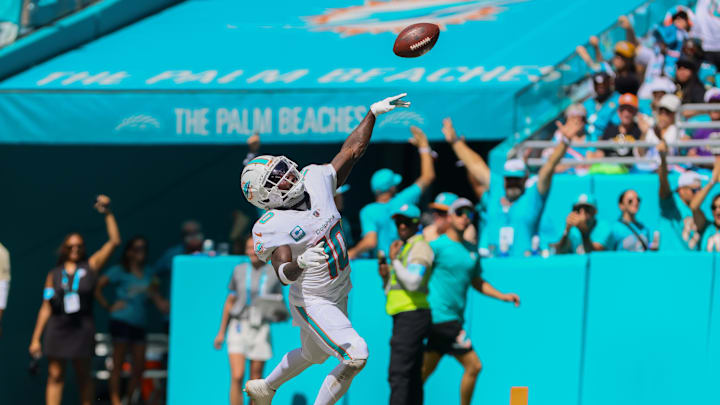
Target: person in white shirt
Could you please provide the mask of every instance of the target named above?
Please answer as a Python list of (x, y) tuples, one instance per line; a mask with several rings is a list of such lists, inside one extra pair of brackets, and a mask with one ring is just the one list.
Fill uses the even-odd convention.
[(10, 276), (10, 258), (8, 250), (0, 243), (0, 336), (2, 333), (2, 318), (7, 304), (7, 300), (9, 292), (11, 274)]

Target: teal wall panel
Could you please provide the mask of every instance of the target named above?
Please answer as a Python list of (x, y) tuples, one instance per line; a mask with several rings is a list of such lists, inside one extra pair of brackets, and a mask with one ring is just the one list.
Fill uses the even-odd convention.
[(707, 370), (707, 330), (711, 296), (713, 258), (711, 254), (683, 253), (660, 255), (629, 253), (593, 254), (590, 263), (585, 360), (582, 384), (582, 405), (609, 404), (680, 404), (701, 403), (703, 398), (701, 390)]

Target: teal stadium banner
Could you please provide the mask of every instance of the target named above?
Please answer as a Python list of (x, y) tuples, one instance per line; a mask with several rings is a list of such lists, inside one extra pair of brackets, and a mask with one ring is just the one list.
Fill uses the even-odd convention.
[[(440, 140), (441, 119), (451, 115), (469, 140), (501, 140), (513, 134), (515, 93), (540, 77), (590, 35), (602, 30), (641, 1), (607, 0), (598, 8), (596, 1), (520, 0), (331, 1), (305, 2), (240, 2), (229, 0), (188, 0), (0, 82), (0, 143), (75, 144), (195, 144), (240, 143), (257, 130), (267, 143), (341, 142), (364, 115), (372, 102), (405, 91), (413, 104), (410, 109), (383, 116), (376, 125), (376, 141), (405, 142), (408, 124), (425, 127), (432, 140)], [(402, 59), (391, 53), (395, 35), (405, 26), (420, 21), (437, 23), (441, 28), (440, 39), (433, 50), (420, 58)]]

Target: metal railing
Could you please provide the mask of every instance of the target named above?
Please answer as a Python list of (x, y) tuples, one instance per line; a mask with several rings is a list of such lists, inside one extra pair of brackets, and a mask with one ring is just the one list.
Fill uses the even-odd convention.
[[(574, 51), (544, 73), (540, 78), (517, 91), (514, 96), (514, 114), (513, 135), (516, 143), (523, 141), (559, 116), (571, 103), (580, 101), (591, 95), (592, 90), (587, 81), (592, 71)], [(673, 5), (689, 5), (694, 4), (695, 0), (647, 0), (626, 14), (633, 25), (636, 35), (639, 39), (648, 34), (653, 27), (661, 22), (667, 10)], [(600, 46), (607, 61), (612, 54), (614, 43), (625, 38), (625, 31), (615, 22), (598, 34)]]
[(680, 129), (720, 129), (720, 121), (711, 121), (707, 122), (693, 121), (685, 121), (684, 117), (681, 113), (685, 111), (720, 111), (720, 103), (712, 103), (702, 104), (698, 103), (694, 104), (690, 103), (688, 104), (683, 104), (680, 109), (676, 117), (676, 126)]
[[(625, 165), (640, 164), (651, 164), (655, 163), (659, 164), (659, 159), (656, 157), (636, 157), (611, 157), (580, 159), (571, 159), (565, 158), (561, 160), (560, 164), (570, 166), (585, 166), (595, 164), (621, 164)], [(571, 143), (569, 147), (591, 148), (612, 150), (632, 148), (652, 148), (657, 146), (657, 143), (644, 141), (626, 142), (604, 141), (598, 141), (594, 142)], [(715, 160), (715, 156), (667, 156), (667, 164), (712, 164)], [(672, 149), (684, 149), (696, 147), (715, 147), (720, 148), (720, 140), (687, 140), (673, 143), (668, 143), (668, 147)], [(519, 153), (522, 155), (525, 150), (532, 149), (543, 149), (557, 146), (557, 142), (551, 141), (525, 141), (518, 145)], [(543, 165), (547, 160), (546, 158), (528, 158), (527, 165), (531, 167), (538, 167)]]

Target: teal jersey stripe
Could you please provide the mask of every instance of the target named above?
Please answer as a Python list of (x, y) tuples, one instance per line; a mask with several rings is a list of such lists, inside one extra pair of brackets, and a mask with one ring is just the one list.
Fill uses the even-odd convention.
[(256, 163), (261, 164), (267, 164), (269, 161), (267, 159), (257, 158), (252, 160), (247, 164), (252, 164)]
[(345, 360), (352, 360), (352, 359), (343, 348), (334, 343), (306, 312), (303, 307), (297, 306), (295, 307), (302, 316), (318, 334), (322, 338), (325, 343), (342, 356)]

